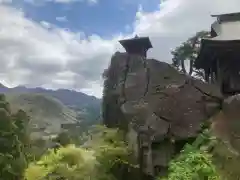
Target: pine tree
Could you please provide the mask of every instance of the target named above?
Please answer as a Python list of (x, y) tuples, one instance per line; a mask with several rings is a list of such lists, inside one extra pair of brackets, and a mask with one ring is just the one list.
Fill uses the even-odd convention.
[[(200, 71), (195, 69), (194, 64), (200, 50), (201, 39), (206, 38), (210, 36), (210, 32), (206, 31), (202, 31), (198, 32), (193, 36), (188, 39), (179, 46), (174, 49), (171, 53), (173, 57), (172, 60), (172, 65), (176, 67), (177, 69), (182, 71), (183, 73), (191, 75), (192, 75), (194, 72), (196, 76), (202, 77), (203, 75), (204, 74)], [(189, 71), (188, 72), (185, 66), (185, 61), (188, 60), (190, 61)]]

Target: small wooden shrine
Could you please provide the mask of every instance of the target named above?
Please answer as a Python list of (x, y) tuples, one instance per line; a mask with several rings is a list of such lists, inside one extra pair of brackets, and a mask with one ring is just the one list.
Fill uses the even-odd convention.
[(126, 52), (130, 54), (135, 54), (143, 56), (146, 58), (147, 54), (147, 52), (151, 47), (152, 49), (152, 45), (150, 41), (149, 37), (141, 37), (135, 36), (135, 38), (128, 39), (124, 40), (121, 40), (119, 41), (121, 45), (125, 48)]
[(218, 84), (221, 88), (223, 94), (233, 94), (240, 93), (240, 50), (239, 52), (240, 46), (240, 13), (232, 13), (228, 14), (212, 15), (212, 17), (216, 17), (218, 19), (211, 25), (211, 38), (202, 39), (200, 51), (198, 56), (195, 62), (195, 67), (198, 69), (203, 69), (205, 73), (205, 80), (209, 82), (210, 79), (212, 83)]

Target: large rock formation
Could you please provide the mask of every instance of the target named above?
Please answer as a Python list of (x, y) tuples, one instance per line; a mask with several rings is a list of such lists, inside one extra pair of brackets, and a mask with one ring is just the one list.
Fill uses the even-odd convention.
[(164, 173), (171, 158), (180, 151), (185, 143), (194, 139), (201, 130), (203, 124), (214, 114), (219, 111), (222, 98), (220, 91), (215, 87), (180, 73), (169, 64), (152, 59), (146, 59), (142, 57), (117, 52), (113, 56), (109, 67), (105, 74), (106, 75), (103, 103), (103, 115), (104, 123), (109, 127), (119, 127), (127, 131), (128, 136), (138, 158), (142, 172), (149, 175), (153, 176), (157, 173)]
[(222, 109), (217, 115), (213, 117), (213, 121), (212, 126), (216, 136), (220, 139), (229, 144), (230, 147), (237, 151), (240, 157), (240, 110), (239, 112), (240, 106), (240, 94), (236, 94), (238, 95), (231, 96), (225, 99), (222, 104)]
[(220, 140), (218, 144), (216, 144), (212, 153), (215, 163), (220, 171), (223, 179), (227, 179), (232, 180), (239, 179), (240, 175), (239, 169), (240, 155), (240, 110), (239, 112), (240, 106), (240, 95), (238, 94), (233, 96), (227, 97), (223, 102), (221, 111), (212, 117), (212, 129), (216, 137)]

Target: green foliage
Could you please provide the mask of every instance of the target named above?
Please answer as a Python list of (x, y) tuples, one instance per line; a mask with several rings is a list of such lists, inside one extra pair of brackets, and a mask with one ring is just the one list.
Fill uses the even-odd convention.
[(98, 170), (98, 162), (97, 162), (93, 151), (82, 148), (78, 148), (73, 145), (66, 146), (68, 147), (63, 147), (56, 151), (52, 150), (46, 155), (43, 156), (38, 162), (31, 164), (27, 170), (26, 169), (25, 176), (26, 180), (37, 180), (35, 179), (48, 180), (66, 179), (76, 180), (95, 179), (97, 180), (102, 178), (105, 174)]
[(215, 167), (212, 162), (212, 157), (208, 152), (204, 150), (200, 150), (191, 145), (187, 145), (180, 155), (170, 163), (170, 167), (169, 168), (170, 172), (168, 177), (167, 180), (205, 180), (206, 178), (209, 180), (218, 180), (219, 178)]
[[(81, 126), (87, 127), (86, 129), (91, 126), (94, 125), (99, 124), (100, 116), (101, 116), (100, 112), (101, 112), (100, 106), (93, 106), (89, 105), (84, 108), (85, 113), (84, 111), (84, 113), (79, 113), (78, 117), (76, 118), (79, 119), (81, 124), (83, 125)], [(81, 108), (77, 109), (76, 107), (75, 109), (81, 112), (82, 110)]]
[(187, 144), (181, 152), (176, 158), (171, 161), (169, 168), (169, 174), (167, 178), (163, 179), (164, 180), (206, 180), (204, 179), (213, 180), (219, 180), (220, 178), (217, 171), (215, 166), (213, 163), (212, 156), (209, 152), (210, 148), (215, 145), (215, 139), (209, 137), (209, 131), (206, 130), (201, 134), (198, 137), (195, 142), (191, 145)]
[(126, 143), (124, 140), (124, 134), (121, 130), (117, 129), (109, 129), (103, 126), (95, 126), (95, 128), (91, 132), (92, 136), (91, 139), (93, 139), (89, 142), (88, 147), (90, 147), (95, 150), (97, 160), (103, 165), (105, 170), (108, 172), (114, 171), (114, 168), (119, 166), (124, 167), (136, 168), (138, 167), (134, 165), (134, 160), (131, 160), (131, 152)]
[(43, 154), (47, 151), (46, 145), (47, 141), (41, 138), (37, 138), (39, 139), (31, 139), (30, 143), (30, 147), (28, 155), (28, 158), (29, 162), (36, 161), (34, 160), (39, 160)]
[(119, 130), (111, 129), (107, 129), (104, 127), (98, 127), (91, 131), (92, 136), (89, 139), (83, 146), (77, 147), (74, 145), (69, 145), (65, 147), (61, 147), (56, 150), (51, 150), (38, 161), (32, 164), (26, 169), (25, 174), (25, 180), (34, 180), (38, 179), (45, 180), (69, 179), (74, 180), (83, 180), (87, 179), (102, 180), (113, 180), (118, 178), (114, 173), (113, 169), (116, 164), (121, 164), (118, 162), (129, 164), (128, 162), (130, 153), (128, 150), (127, 145), (124, 143), (122, 134)]
[(19, 179), (22, 175), (25, 168), (27, 164), (27, 159), (26, 161), (28, 142), (27, 133), (25, 128), (28, 121), (28, 117), (26, 116), (25, 112), (21, 111), (17, 112), (18, 113), (12, 115), (10, 111), (9, 104), (5, 100), (5, 96), (0, 94), (0, 105), (1, 103), (0, 112), (0, 124), (1, 122), (0, 131), (0, 170), (1, 178), (5, 180), (6, 179)]
[(70, 136), (67, 132), (64, 132), (60, 133), (54, 140), (53, 138), (53, 142), (55, 142), (61, 145), (61, 146), (65, 146), (71, 144), (72, 141)]
[[(200, 49), (200, 43), (202, 38), (209, 37), (210, 33), (206, 31), (201, 31), (199, 32), (198, 32), (192, 37), (188, 39), (179, 46), (174, 49), (171, 53), (173, 56), (173, 60), (172, 58), (173, 65), (179, 69), (180, 68), (185, 74), (188, 73), (190, 74), (191, 76), (194, 70), (194, 62)], [(189, 60), (190, 62), (189, 72), (187, 72), (185, 65), (185, 60)], [(201, 72), (197, 71), (195, 71), (199, 76), (203, 76)]]
[(31, 119), (29, 129), (30, 133), (33, 132), (39, 132), (40, 128), (45, 128), (48, 126), (52, 126), (59, 123), (63, 122), (68, 123), (76, 122), (76, 112), (64, 105), (58, 100), (50, 96), (36, 93), (22, 93), (24, 94), (19, 93), (13, 94), (15, 93), (7, 93), (6, 97), (10, 104), (12, 112), (16, 112), (20, 109), (24, 110), (28, 115)]

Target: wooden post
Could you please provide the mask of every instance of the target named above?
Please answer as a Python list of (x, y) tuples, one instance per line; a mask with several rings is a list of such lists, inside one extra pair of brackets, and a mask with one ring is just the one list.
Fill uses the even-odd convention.
[(204, 78), (206, 82), (209, 82), (210, 69), (208, 68), (204, 70)]

